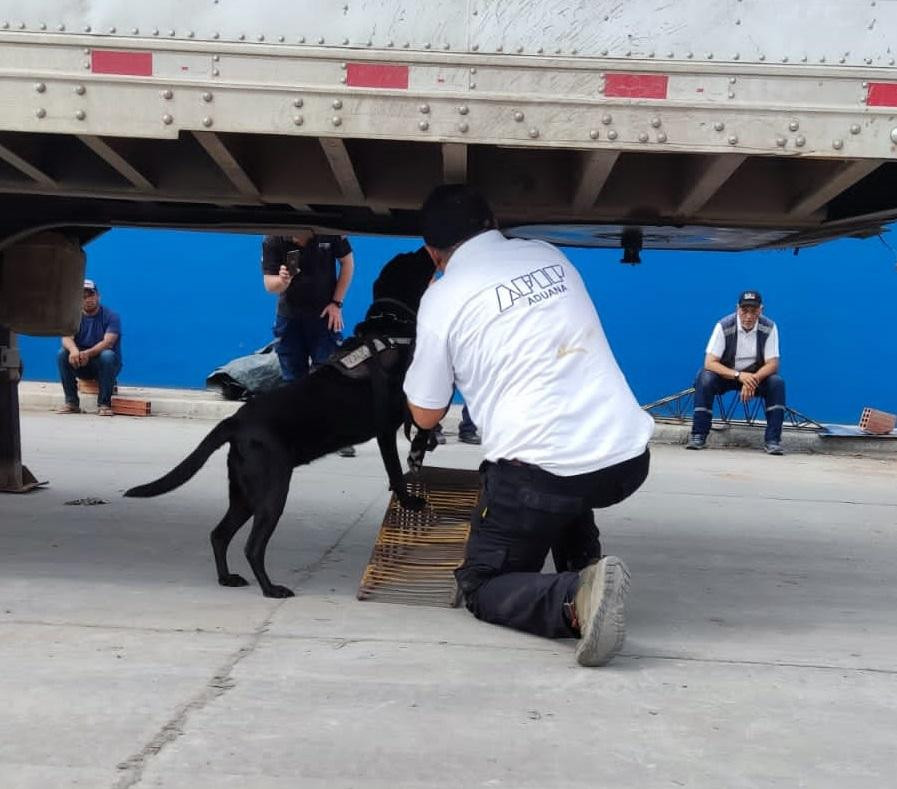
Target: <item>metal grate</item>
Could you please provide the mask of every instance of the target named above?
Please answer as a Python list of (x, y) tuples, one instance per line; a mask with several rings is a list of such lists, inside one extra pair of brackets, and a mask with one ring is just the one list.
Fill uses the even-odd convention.
[(409, 491), (426, 499), (427, 507), (417, 512), (401, 508), (395, 496), (391, 498), (357, 593), (358, 599), (362, 600), (447, 607), (456, 607), (460, 601), (453, 571), (462, 563), (470, 527), (470, 516), (480, 493), (479, 473), (474, 471), (432, 467), (424, 467), (419, 475), (407, 474), (405, 478)]

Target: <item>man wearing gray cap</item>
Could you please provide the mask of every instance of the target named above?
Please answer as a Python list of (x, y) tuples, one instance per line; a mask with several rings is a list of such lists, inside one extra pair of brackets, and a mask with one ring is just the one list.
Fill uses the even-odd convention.
[(93, 280), (85, 279), (83, 287), (82, 316), (78, 332), (74, 335), (62, 337), (62, 346), (57, 357), (60, 376), (65, 395), (65, 403), (58, 413), (72, 414), (81, 412), (76, 378), (96, 380), (98, 384), (98, 414), (102, 416), (112, 416), (111, 398), (116, 377), (121, 368), (121, 322), (118, 314), (105, 306), (101, 306), (98, 288)]
[(738, 388), (743, 403), (756, 396), (765, 398), (766, 414), (765, 451), (772, 455), (782, 455), (781, 437), (785, 405), (785, 382), (779, 374), (779, 341), (776, 323), (761, 314), (763, 309), (761, 294), (754, 289), (740, 293), (736, 311), (717, 322), (706, 349), (704, 366), (695, 379), (694, 410), (692, 430), (686, 448), (692, 450), (704, 449), (711, 424), (714, 395)]

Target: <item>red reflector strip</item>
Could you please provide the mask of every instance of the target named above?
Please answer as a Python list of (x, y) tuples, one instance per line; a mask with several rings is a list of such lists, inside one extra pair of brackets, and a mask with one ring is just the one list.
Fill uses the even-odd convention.
[(866, 103), (869, 106), (897, 106), (897, 83), (875, 83), (869, 82)]
[(138, 76), (153, 76), (153, 57), (152, 52), (119, 51), (111, 50), (92, 50), (91, 55), (91, 69), (92, 73)]
[(606, 75), (604, 95), (608, 97), (667, 99), (668, 81), (668, 75), (611, 73)]
[(353, 87), (362, 87), (400, 89), (407, 89), (409, 82), (409, 66), (361, 63), (348, 63), (347, 68), (347, 74), (346, 85)]

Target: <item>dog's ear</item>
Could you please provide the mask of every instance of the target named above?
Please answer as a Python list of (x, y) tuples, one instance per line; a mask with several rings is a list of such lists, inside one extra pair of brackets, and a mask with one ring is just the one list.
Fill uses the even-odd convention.
[(404, 301), (413, 302), (410, 306), (416, 306), (434, 274), (435, 267), (425, 247), (421, 247), (416, 252), (398, 254), (385, 265), (373, 286), (373, 299), (404, 296)]

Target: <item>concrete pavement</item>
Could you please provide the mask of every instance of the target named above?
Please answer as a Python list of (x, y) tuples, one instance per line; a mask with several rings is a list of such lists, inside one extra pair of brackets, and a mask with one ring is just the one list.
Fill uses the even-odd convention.
[[(897, 718), (897, 461), (799, 454), (774, 459), (752, 449), (687, 452), (676, 446), (654, 446), (652, 474), (643, 489), (619, 506), (599, 513), (605, 549), (626, 559), (634, 578), (625, 651), (608, 668), (588, 670), (575, 667), (572, 641), (551, 642), (477, 622), (465, 611), (357, 602), (354, 595), (388, 499), (374, 444), (362, 446), (356, 459), (329, 457), (296, 472), (285, 514), (268, 550), (270, 575), (298, 592), (290, 601), (267, 601), (256, 587), (226, 589), (216, 586), (207, 533), (225, 511), (224, 453), (220, 451), (190, 484), (154, 501), (122, 499), (121, 490), (166, 471), (198, 442), (213, 422), (188, 419), (67, 416), (25, 411), (22, 420), (24, 460), (49, 489), (0, 500), (0, 787), (23, 787), (329, 787), (885, 787), (893, 785), (894, 729)], [(433, 465), (475, 468), (479, 448), (449, 442), (429, 458)], [(243, 534), (232, 548), (232, 566), (251, 577), (241, 553)], [(103, 498), (108, 504), (71, 507), (64, 502), (83, 497)]]

